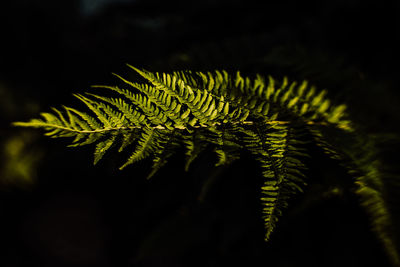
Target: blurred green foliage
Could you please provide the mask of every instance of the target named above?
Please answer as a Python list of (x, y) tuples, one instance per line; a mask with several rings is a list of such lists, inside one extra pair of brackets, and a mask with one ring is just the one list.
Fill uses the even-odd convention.
[(37, 171), (38, 165), (41, 161), (44, 151), (36, 145), (35, 149), (35, 141), (37, 141), (38, 135), (31, 132), (22, 132), (3, 141), (2, 165), (0, 168), (1, 172), (0, 174), (2, 186), (6, 186), (11, 184), (23, 186), (30, 185), (35, 182), (37, 175)]

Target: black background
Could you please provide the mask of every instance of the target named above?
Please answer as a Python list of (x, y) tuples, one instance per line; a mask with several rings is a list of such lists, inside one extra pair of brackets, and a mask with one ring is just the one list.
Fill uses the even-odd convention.
[[(149, 182), (144, 178), (150, 166), (146, 161), (122, 171), (116, 171), (125, 157), (111, 152), (98, 166), (91, 166), (93, 147), (65, 148), (67, 141), (48, 139), (33, 131), (9, 127), (12, 121), (29, 119), (52, 106), (78, 104), (70, 94), (88, 90), (91, 84), (113, 84), (117, 82), (111, 71), (134, 78), (125, 63), (155, 71), (188, 69), (205, 71), (217, 69), (240, 70), (245, 74), (259, 73), (279, 78), (285, 75), (294, 80), (306, 79), (319, 88), (328, 88), (332, 98), (347, 103), (353, 119), (369, 134), (384, 132), (397, 136), (399, 128), (398, 56), (399, 34), (399, 1), (376, 1), (372, 4), (357, 0), (317, 1), (241, 1), (160, 1), (156, 0), (118, 1), (29, 1), (2, 1), (0, 8), (0, 124), (2, 151), (1, 166), (0, 189), (0, 266), (220, 266), (224, 264), (242, 265), (297, 266), (388, 266), (388, 261), (379, 243), (371, 232), (367, 217), (357, 205), (357, 199), (346, 192), (332, 190), (326, 183), (343, 174), (319, 158), (315, 160), (308, 191), (296, 200), (280, 221), (270, 243), (264, 243), (259, 198), (259, 187), (262, 181), (257, 164), (246, 158), (230, 167), (215, 170), (211, 154), (205, 155), (196, 162), (188, 173), (183, 172), (183, 158), (178, 156)], [(32, 164), (27, 180), (11, 170), (18, 168), (7, 151), (8, 143), (24, 139), (21, 155), (30, 155)], [(393, 142), (383, 155), (387, 165), (396, 166), (395, 152), (399, 143)], [(391, 196), (395, 204), (398, 198), (394, 190)]]

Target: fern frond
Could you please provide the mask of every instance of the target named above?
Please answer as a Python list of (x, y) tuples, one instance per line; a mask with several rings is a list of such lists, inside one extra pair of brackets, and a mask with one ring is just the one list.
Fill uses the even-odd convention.
[(256, 125), (255, 131), (246, 131), (244, 139), (245, 147), (253, 154), (260, 163), (263, 169), (264, 183), (262, 187), (263, 216), (267, 230), (266, 235), (266, 240), (268, 240), (282, 212), (288, 205), (289, 200), (295, 194), (303, 191), (303, 187), (306, 185), (304, 171), (306, 168), (301, 158), (309, 156), (304, 152), (305, 148), (301, 147), (305, 143), (297, 139), (299, 135), (292, 133), (296, 130), (289, 125), (284, 125), (276, 124), (274, 125)]
[(265, 239), (268, 240), (271, 234), (274, 229), (280, 214), (280, 207), (278, 207), (279, 183), (280, 185), (281, 175), (276, 167), (269, 150), (267, 149), (265, 136), (263, 135), (256, 128), (257, 132), (251, 131), (242, 131), (245, 135), (243, 138), (244, 146), (249, 152), (255, 156), (256, 160), (260, 163), (264, 180), (262, 188), (262, 195), (261, 200), (263, 203), (263, 210), (262, 212), (266, 230)]
[(116, 136), (114, 135), (109, 138), (103, 141), (99, 142), (96, 146), (95, 152), (94, 155), (94, 164), (96, 165), (101, 158), (102, 158), (109, 148), (113, 145), (116, 138)]
[(384, 180), (384, 172), (380, 171), (380, 162), (375, 157), (374, 152), (375, 150), (370, 142), (361, 141), (361, 138), (357, 137), (356, 140), (352, 140), (351, 150), (347, 147), (349, 151), (345, 152), (346, 148), (332, 145), (337, 142), (326, 139), (327, 134), (324, 134), (323, 128), (314, 126), (308, 128), (316, 143), (324, 152), (329, 157), (343, 167), (353, 179), (355, 186), (355, 193), (360, 197), (360, 203), (370, 217), (371, 227), (384, 247), (389, 257), (396, 267), (400, 262), (399, 249), (392, 234), (394, 226), (392, 218), (385, 195)]
[(151, 178), (167, 163), (169, 158), (175, 154), (176, 150), (180, 147), (180, 143), (179, 134), (176, 129), (171, 131), (163, 132), (159, 132), (160, 137), (158, 148), (154, 155), (152, 169), (150, 173), (148, 174), (147, 179)]
[(383, 194), (384, 190), (381, 177), (377, 166), (378, 162), (373, 162), (365, 173), (357, 179), (355, 183), (358, 187), (355, 192), (360, 196), (362, 206), (363, 206), (370, 217), (371, 224), (374, 231), (383, 245), (388, 255), (395, 266), (399, 266), (400, 264), (399, 250), (392, 234), (394, 225), (391, 214), (388, 207), (388, 204)]
[[(395, 246), (389, 235), (390, 216), (380, 186), (376, 186), (382, 179), (377, 169), (364, 169), (360, 168), (369, 164), (357, 162), (356, 157), (349, 156), (347, 152), (339, 151), (333, 142), (325, 138), (328, 134), (320, 129), (335, 129), (346, 135), (350, 135), (354, 131), (351, 121), (347, 119), (346, 106), (332, 103), (326, 90), (319, 91), (306, 81), (298, 83), (287, 78), (276, 80), (269, 76), (244, 77), (238, 72), (231, 74), (225, 71), (203, 72), (182, 71), (170, 73), (154, 73), (127, 65), (143, 78), (145, 82), (132, 82), (115, 73), (123, 87), (103, 85), (92, 86), (98, 90), (105, 89), (114, 96), (102, 96), (100, 92), (74, 95), (86, 106), (89, 113), (65, 106), (63, 110), (53, 108), (53, 113), (41, 113), (41, 119), (33, 119), (28, 122), (15, 122), (14, 126), (41, 128), (45, 130), (45, 134), (53, 138), (64, 137), (74, 138), (70, 146), (77, 146), (95, 143), (94, 161), (95, 165), (113, 146), (118, 146), (120, 152), (132, 146), (133, 150), (121, 169), (148, 157), (152, 157), (153, 166), (148, 178), (152, 177), (182, 146), (186, 153), (185, 171), (199, 155), (209, 149), (215, 152), (217, 157), (216, 166), (229, 164), (241, 157), (243, 150), (247, 150), (262, 167), (263, 184), (261, 190), (264, 220), (266, 231), (265, 240), (269, 239), (282, 213), (294, 196), (304, 190), (307, 181), (306, 174), (307, 167), (305, 158), (309, 156), (306, 142), (312, 142), (320, 147), (331, 160), (342, 162), (343, 167), (353, 176), (358, 187), (356, 193), (361, 196), (363, 205), (371, 215), (375, 229), (395, 262), (398, 262)], [(309, 132), (309, 136), (303, 138), (303, 132)]]
[(128, 159), (120, 168), (120, 170), (124, 169), (127, 166), (135, 162), (143, 159), (147, 157), (153, 152), (154, 152), (157, 147), (157, 136), (156, 129), (146, 127), (146, 128), (143, 129), (141, 136), (135, 149), (131, 156)]

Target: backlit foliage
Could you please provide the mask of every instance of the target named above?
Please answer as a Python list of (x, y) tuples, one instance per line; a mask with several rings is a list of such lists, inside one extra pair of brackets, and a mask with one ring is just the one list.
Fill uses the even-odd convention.
[[(15, 122), (15, 126), (43, 128), (50, 137), (73, 137), (72, 146), (95, 144), (94, 161), (95, 165), (106, 152), (116, 146), (118, 151), (131, 150), (131, 154), (121, 166), (122, 169), (140, 160), (151, 157), (153, 161), (153, 167), (149, 177), (153, 176), (179, 148), (184, 148), (186, 159), (185, 169), (187, 169), (200, 153), (211, 147), (217, 156), (216, 166), (228, 164), (238, 159), (243, 151), (248, 151), (260, 165), (264, 179), (261, 189), (263, 208), (262, 212), (266, 230), (265, 240), (268, 240), (289, 200), (296, 194), (303, 192), (307, 183), (306, 171), (307, 167), (306, 160), (310, 155), (308, 149), (310, 144), (320, 147), (331, 160), (339, 162), (353, 178), (363, 205), (370, 214), (375, 229), (395, 263), (399, 262), (395, 246), (389, 232), (391, 220), (379, 186), (380, 181), (379, 170), (366, 162), (358, 162), (337, 147), (329, 142), (325, 133), (327, 129), (335, 129), (346, 135), (355, 135), (355, 130), (346, 113), (346, 105), (334, 105), (326, 96), (327, 90), (318, 91), (306, 81), (299, 83), (290, 81), (286, 78), (280, 81), (259, 75), (252, 77), (243, 77), (240, 73), (230, 74), (224, 71), (202, 72), (183, 71), (170, 73), (154, 73), (127, 65), (143, 78), (143, 82), (133, 82), (115, 74), (124, 86), (111, 86), (105, 85), (93, 86), (93, 90), (83, 95), (74, 95), (87, 106), (86, 111), (81, 111), (71, 107), (53, 108), (53, 113), (42, 113), (42, 119), (33, 119), (28, 122)], [(364, 168), (367, 163), (368, 169)]]

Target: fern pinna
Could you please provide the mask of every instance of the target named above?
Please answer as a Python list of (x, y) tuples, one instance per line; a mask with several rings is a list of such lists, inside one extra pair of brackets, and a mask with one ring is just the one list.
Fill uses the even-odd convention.
[[(265, 223), (266, 232), (265, 239), (269, 239), (279, 217), (293, 195), (303, 191), (307, 181), (305, 175), (306, 165), (305, 158), (309, 157), (307, 142), (312, 142), (321, 147), (331, 159), (341, 162), (353, 177), (364, 205), (370, 213), (375, 229), (394, 261), (398, 263), (395, 245), (388, 237), (389, 214), (379, 188), (373, 187), (378, 179), (376, 172), (364, 171), (349, 157), (330, 144), (324, 135), (324, 129), (334, 128), (349, 134), (353, 131), (352, 123), (346, 118), (345, 105), (332, 105), (324, 90), (319, 92), (305, 81), (301, 83), (291, 82), (286, 78), (279, 82), (270, 77), (265, 77), (258, 75), (254, 78), (244, 77), (238, 72), (232, 76), (225, 71), (216, 71), (207, 73), (186, 71), (167, 73), (154, 73), (127, 65), (145, 79), (143, 83), (133, 82), (115, 74), (124, 86), (94, 86), (93, 92), (74, 95), (86, 105), (91, 114), (70, 107), (54, 108), (52, 113), (42, 113), (42, 119), (33, 119), (28, 122), (15, 122), (16, 126), (43, 128), (49, 137), (74, 137), (71, 146), (80, 146), (95, 143), (94, 161), (95, 165), (111, 147), (119, 144), (119, 152), (132, 147), (132, 152), (120, 169), (147, 157), (152, 157), (153, 165), (149, 178), (154, 175), (181, 146), (185, 148), (186, 161), (185, 168), (188, 169), (192, 161), (207, 148), (212, 147), (218, 157), (217, 166), (230, 163), (240, 158), (241, 151), (248, 151), (260, 164), (264, 181), (262, 187), (263, 218)], [(95, 90), (107, 90), (116, 96), (111, 97), (96, 93)], [(305, 134), (311, 138), (302, 138)]]

